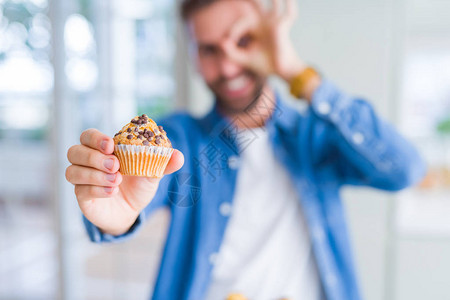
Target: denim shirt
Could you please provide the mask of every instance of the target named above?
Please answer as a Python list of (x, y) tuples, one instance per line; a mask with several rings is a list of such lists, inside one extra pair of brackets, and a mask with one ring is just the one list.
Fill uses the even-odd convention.
[[(277, 96), (273, 101), (275, 108), (270, 119), (265, 123), (275, 155), (288, 172), (296, 189), (307, 225), (322, 286), (327, 299), (334, 300), (352, 300), (362, 299), (358, 286), (343, 205), (339, 195), (340, 188), (345, 184), (369, 186), (390, 191), (400, 190), (420, 180), (425, 172), (425, 166), (415, 149), (387, 123), (378, 117), (370, 104), (361, 99), (350, 97), (325, 79), (314, 94), (310, 105), (303, 111), (293, 108)], [(156, 196), (140, 215), (135, 223), (128, 232), (120, 236), (104, 234), (84, 217), (84, 221), (91, 240), (95, 242), (119, 242), (135, 234), (149, 215), (159, 207), (168, 207), (171, 213), (171, 222), (152, 299), (197, 300), (203, 299), (208, 288), (215, 257), (219, 250), (229, 218), (229, 209), (232, 205), (241, 154), (253, 139), (239, 140), (235, 126), (214, 109), (202, 119), (196, 119), (185, 113), (177, 113), (160, 122), (164, 127), (174, 146), (185, 154), (185, 164), (179, 171), (162, 179)], [(268, 108), (261, 104), (248, 113), (254, 118), (260, 117)]]

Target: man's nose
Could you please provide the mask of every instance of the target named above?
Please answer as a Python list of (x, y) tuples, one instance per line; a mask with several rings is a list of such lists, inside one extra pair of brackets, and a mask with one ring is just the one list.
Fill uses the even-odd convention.
[(218, 62), (220, 72), (223, 78), (232, 78), (241, 73), (242, 71), (242, 66), (239, 64), (233, 61), (225, 55), (222, 55)]

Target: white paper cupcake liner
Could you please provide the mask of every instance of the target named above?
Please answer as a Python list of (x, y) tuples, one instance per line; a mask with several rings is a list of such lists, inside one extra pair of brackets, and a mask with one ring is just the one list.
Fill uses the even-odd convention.
[(154, 177), (162, 177), (165, 169), (169, 161), (174, 150), (171, 148), (155, 146), (149, 146), (127, 145), (122, 144), (120, 145), (115, 145), (114, 153), (118, 158), (120, 163), (120, 167), (119, 171), (124, 175)]

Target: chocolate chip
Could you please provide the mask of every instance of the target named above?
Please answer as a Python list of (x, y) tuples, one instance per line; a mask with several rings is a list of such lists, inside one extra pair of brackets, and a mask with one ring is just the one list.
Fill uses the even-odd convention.
[(121, 145), (121, 144), (120, 140), (117, 145)]
[(147, 139), (150, 143), (152, 139), (153, 138), (149, 137)]
[(136, 126), (134, 130), (136, 132), (138, 132), (138, 128)]
[(147, 132), (146, 132), (142, 135), (146, 138), (150, 137), (149, 136)]
[(139, 139), (143, 139), (145, 138), (141, 135), (138, 135), (137, 138)]
[(127, 131), (129, 133), (133, 130), (130, 128), (128, 128)]
[(127, 135), (127, 139), (132, 139), (133, 137), (133, 135)]
[(148, 132), (149, 137), (153, 137), (154, 135), (155, 134), (151, 131)]
[(144, 139), (143, 144), (144, 146), (148, 146), (149, 145), (149, 141), (145, 140)]
[(160, 136), (157, 136), (155, 139), (155, 143), (159, 145), (161, 142)]
[(164, 130), (162, 126), (158, 126), (158, 129), (162, 132), (164, 132)]

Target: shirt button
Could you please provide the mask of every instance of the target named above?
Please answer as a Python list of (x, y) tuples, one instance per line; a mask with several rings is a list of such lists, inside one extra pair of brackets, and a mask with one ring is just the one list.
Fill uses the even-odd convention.
[(227, 202), (223, 202), (219, 207), (219, 211), (222, 216), (227, 217), (231, 215), (232, 208), (231, 204)]
[(320, 103), (319, 103), (317, 108), (319, 113), (325, 115), (329, 114), (331, 110), (330, 104), (326, 102), (322, 102)]
[(363, 134), (359, 132), (357, 132), (353, 134), (352, 138), (354, 143), (358, 145), (362, 144), (364, 142), (364, 138), (365, 139)]
[(336, 113), (332, 113), (330, 116), (330, 117), (332, 121), (337, 122), (339, 119), (340, 118), (338, 114)]
[(239, 165), (239, 157), (237, 156), (232, 156), (228, 158), (228, 164), (229, 168), (234, 170), (238, 169)]

